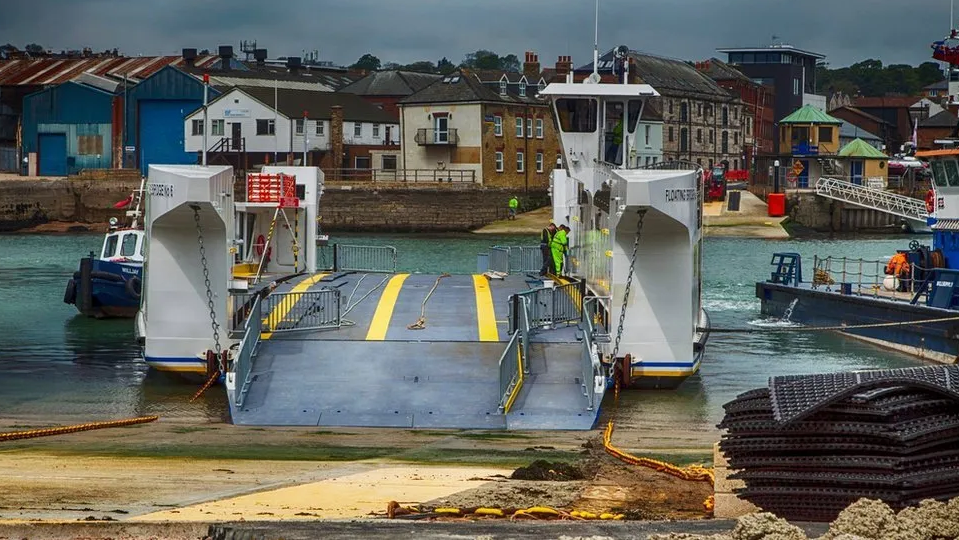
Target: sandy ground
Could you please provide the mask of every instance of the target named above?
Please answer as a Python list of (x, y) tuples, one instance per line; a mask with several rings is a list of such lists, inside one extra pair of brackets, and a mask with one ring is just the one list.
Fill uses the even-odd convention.
[(539, 235), (542, 230), (549, 222), (552, 217), (552, 207), (544, 207), (539, 209), (528, 212), (518, 214), (515, 220), (499, 220), (472, 232), (482, 234), (526, 234)]

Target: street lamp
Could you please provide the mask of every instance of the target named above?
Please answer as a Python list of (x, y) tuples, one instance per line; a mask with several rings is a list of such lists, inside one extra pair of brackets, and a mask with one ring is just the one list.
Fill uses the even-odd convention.
[(774, 161), (774, 193), (778, 193), (780, 189), (780, 162), (778, 159)]

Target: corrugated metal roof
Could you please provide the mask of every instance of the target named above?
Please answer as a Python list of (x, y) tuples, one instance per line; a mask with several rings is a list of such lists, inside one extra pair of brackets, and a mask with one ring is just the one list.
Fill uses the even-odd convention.
[(211, 76), (210, 79), (213, 86), (226, 87), (231, 87), (235, 86), (272, 88), (315, 91), (322, 92), (333, 92), (334, 89), (317, 81), (296, 81), (271, 79), (247, 78), (233, 77), (225, 75)]
[(861, 139), (857, 138), (839, 150), (839, 157), (851, 157), (871, 159), (888, 159), (888, 156), (878, 150)]
[[(125, 77), (134, 82), (146, 78), (168, 65), (183, 66), (185, 62), (181, 56), (150, 56), (148, 57), (102, 57), (61, 59), (53, 58), (19, 59), (0, 61), (0, 86), (42, 86), (58, 84), (76, 79), (82, 73), (121, 80)], [(214, 55), (206, 55), (197, 58), (195, 64), (200, 67), (207, 67), (217, 64), (221, 57)]]
[(817, 108), (811, 105), (805, 105), (780, 121), (779, 124), (830, 124), (841, 125), (842, 121), (829, 115)]
[(850, 122), (844, 122), (840, 127), (840, 138), (860, 138), (866, 141), (882, 141), (881, 138), (865, 130)]

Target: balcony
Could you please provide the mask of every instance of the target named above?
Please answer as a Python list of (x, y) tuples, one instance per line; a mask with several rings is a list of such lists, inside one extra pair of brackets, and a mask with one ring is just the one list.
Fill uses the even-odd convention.
[(457, 146), (459, 139), (456, 129), (439, 130), (431, 128), (418, 129), (414, 139), (417, 144), (421, 146)]

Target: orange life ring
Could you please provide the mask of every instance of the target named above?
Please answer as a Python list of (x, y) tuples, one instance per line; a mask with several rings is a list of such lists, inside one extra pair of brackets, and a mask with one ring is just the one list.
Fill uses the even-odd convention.
[(927, 193), (925, 198), (925, 202), (927, 213), (932, 214), (935, 210), (935, 194), (934, 190), (930, 189)]
[(255, 244), (254, 244), (256, 251), (258, 257), (263, 256), (264, 248), (266, 252), (265, 258), (265, 262), (269, 263), (271, 259), (272, 247), (266, 247), (266, 238), (262, 234), (257, 237)]

